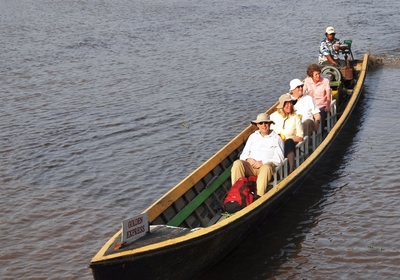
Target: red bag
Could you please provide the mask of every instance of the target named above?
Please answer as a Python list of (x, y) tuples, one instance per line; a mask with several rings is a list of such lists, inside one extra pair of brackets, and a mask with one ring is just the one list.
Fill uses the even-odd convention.
[(254, 196), (256, 192), (256, 184), (257, 176), (251, 176), (247, 177), (243, 177), (237, 180), (227, 193), (223, 201), (222, 206), (223, 210), (227, 212), (232, 213), (236, 212), (242, 209), (254, 201)]

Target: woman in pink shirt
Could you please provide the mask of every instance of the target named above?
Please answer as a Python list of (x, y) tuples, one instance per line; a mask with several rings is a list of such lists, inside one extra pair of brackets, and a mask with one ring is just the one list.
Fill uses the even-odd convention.
[(327, 116), (327, 112), (330, 112), (331, 95), (331, 91), (329, 79), (321, 77), (321, 69), (319, 65), (315, 64), (312, 64), (307, 67), (307, 77), (304, 81), (304, 85), (303, 92), (311, 96), (315, 100), (316, 104), (320, 111), (322, 129), (323, 133), (326, 126), (327, 120), (326, 121)]

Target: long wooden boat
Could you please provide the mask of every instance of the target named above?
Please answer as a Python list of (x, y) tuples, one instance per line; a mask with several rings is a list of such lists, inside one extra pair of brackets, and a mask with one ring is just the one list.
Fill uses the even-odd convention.
[[(251, 124), (208, 160), (149, 207), (143, 213), (148, 213), (149, 232), (131, 243), (121, 244), (122, 230), (118, 231), (99, 251), (90, 262), (89, 266), (95, 279), (192, 279), (223, 258), (230, 252), (258, 225), (265, 222), (267, 217), (277, 210), (297, 188), (301, 187), (301, 181), (312, 169), (334, 141), (354, 109), (360, 96), (367, 70), (369, 55), (365, 54), (362, 59), (351, 61), (352, 75), (351, 80), (335, 77), (330, 81), (336, 101), (340, 100), (340, 105), (332, 102), (333, 113), (329, 117), (327, 134), (323, 138), (320, 132), (299, 144), (296, 154), (297, 168), (288, 175), (286, 163), (278, 170), (274, 181), (270, 185), (267, 193), (245, 208), (233, 214), (224, 213), (221, 209), (221, 202), (230, 187), (230, 169), (232, 164), (239, 156), (248, 137), (257, 128)], [(336, 69), (329, 68), (323, 69), (323, 74), (335, 76)], [(266, 111), (271, 114), (276, 108), (277, 103)]]

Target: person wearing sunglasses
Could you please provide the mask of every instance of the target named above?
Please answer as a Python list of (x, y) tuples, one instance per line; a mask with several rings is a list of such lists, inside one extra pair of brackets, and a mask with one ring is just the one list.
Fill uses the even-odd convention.
[(231, 171), (231, 180), (232, 186), (239, 178), (246, 177), (253, 175), (257, 176), (256, 186), (257, 184), (257, 197), (262, 196), (266, 191), (269, 182), (272, 181), (274, 172), (276, 167), (284, 161), (284, 146), (283, 141), (279, 135), (274, 131), (270, 127), (273, 122), (268, 114), (262, 113), (257, 115), (257, 119), (250, 122), (259, 129), (252, 133), (247, 140), (244, 148), (238, 160), (234, 161)]
[(334, 27), (330, 26), (325, 29), (325, 37), (321, 40), (319, 50), (318, 65), (332, 65), (337, 67), (346, 65), (344, 60), (339, 59), (339, 50), (344, 50), (348, 47), (342, 43), (339, 39), (335, 37), (336, 33)]
[(296, 104), (294, 106), (296, 113), (300, 118), (302, 122), (304, 135), (311, 137), (314, 131), (318, 131), (319, 126), (321, 122), (321, 118), (320, 111), (316, 104), (316, 103), (312, 97), (308, 95), (303, 95), (303, 89), (304, 85), (302, 81), (298, 79), (294, 79), (290, 81), (290, 91), (289, 93), (294, 100), (296, 100)]
[(296, 113), (294, 109), (294, 104), (297, 102), (288, 94), (284, 94), (279, 97), (279, 103), (275, 112), (271, 114), (271, 119), (274, 123), (270, 126), (275, 132), (279, 134), (284, 141), (284, 156), (288, 159), (289, 167), (289, 174), (293, 171), (295, 167), (295, 154), (296, 144), (303, 141), (303, 129), (301, 121), (299, 117)]

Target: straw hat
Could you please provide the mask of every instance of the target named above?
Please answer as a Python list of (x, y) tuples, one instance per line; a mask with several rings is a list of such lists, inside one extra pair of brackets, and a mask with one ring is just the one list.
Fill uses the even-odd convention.
[(287, 102), (292, 102), (294, 105), (296, 102), (296, 100), (292, 99), (292, 97), (288, 94), (284, 94), (279, 97), (279, 103), (276, 108), (279, 109), (283, 108), (286, 101)]
[(270, 116), (267, 114), (265, 113), (261, 113), (257, 115), (257, 119), (256, 120), (252, 120), (251, 123), (253, 124), (257, 124), (263, 122), (274, 123), (271, 119), (270, 121)]

